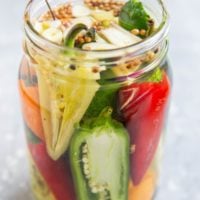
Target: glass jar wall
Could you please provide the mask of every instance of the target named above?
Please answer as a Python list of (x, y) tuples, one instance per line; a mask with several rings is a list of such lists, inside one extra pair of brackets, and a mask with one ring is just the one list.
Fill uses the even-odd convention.
[[(35, 199), (50, 200), (151, 200), (158, 184), (159, 168), (165, 123), (171, 87), (169, 68), (166, 58), (168, 45), (167, 38), (168, 23), (166, 11), (161, 1), (143, 1), (147, 9), (154, 14), (158, 24), (157, 31), (150, 37), (137, 44), (113, 50), (97, 51), (87, 51), (63, 47), (49, 41), (37, 34), (31, 25), (35, 18), (45, 12), (46, 6), (40, 1), (32, 1), (28, 4), (25, 14), (25, 26), (24, 55), (19, 71), (19, 87), (29, 155), (31, 178), (31, 183)], [(52, 5), (66, 3), (66, 1), (51, 1)]]

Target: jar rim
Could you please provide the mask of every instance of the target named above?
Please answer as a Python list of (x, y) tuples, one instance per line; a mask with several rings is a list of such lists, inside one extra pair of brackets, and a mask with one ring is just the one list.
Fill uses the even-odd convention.
[(98, 54), (99, 57), (102, 53), (105, 57), (105, 53), (106, 54), (112, 53), (112, 55), (116, 53), (121, 55), (123, 54), (132, 53), (136, 56), (140, 54), (140, 50), (147, 51), (151, 49), (153, 45), (154, 46), (162, 42), (163, 38), (164, 38), (168, 35), (169, 27), (169, 15), (163, 0), (158, 0), (159, 3), (162, 9), (162, 20), (155, 32), (150, 36), (145, 39), (138, 42), (137, 43), (113, 49), (103, 50), (86, 50), (75, 48), (68, 47), (59, 45), (59, 44), (54, 43), (42, 36), (34, 29), (31, 23), (30, 16), (30, 12), (32, 4), (34, 0), (30, 0), (27, 5), (25, 11), (24, 15), (24, 19), (25, 23), (24, 24), (24, 30), (26, 34), (30, 34), (34, 36), (34, 38), (39, 42), (44, 43), (51, 49), (56, 49), (60, 51), (69, 51), (78, 53), (82, 53), (86, 54), (87, 53)]

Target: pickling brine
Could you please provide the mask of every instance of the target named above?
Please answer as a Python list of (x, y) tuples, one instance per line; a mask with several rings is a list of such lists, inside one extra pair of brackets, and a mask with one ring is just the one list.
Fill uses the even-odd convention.
[(108, 1), (102, 0), (68, 1), (47, 1), (35, 0), (28, 3), (25, 13), (25, 24), (24, 55), (19, 71), (19, 88), (26, 134), (31, 177), (30, 181), (35, 200), (152, 200), (158, 185), (161, 154), (163, 143), (163, 137), (171, 88), (171, 81), (170, 70), (166, 57), (168, 44), (167, 40), (168, 22), (168, 16), (162, 1), (147, 1), (131, 0), (126, 2), (117, 0)]

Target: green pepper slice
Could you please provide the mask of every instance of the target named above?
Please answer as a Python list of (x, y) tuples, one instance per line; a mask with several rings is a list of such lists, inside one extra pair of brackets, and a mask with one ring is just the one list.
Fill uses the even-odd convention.
[(111, 118), (112, 110), (110, 107), (106, 107), (97, 118), (94, 118), (86, 121), (82, 127), (79, 127), (72, 138), (70, 148), (70, 160), (72, 173), (78, 200), (127, 200), (128, 188), (129, 166), (129, 137), (127, 132), (121, 123)]
[(77, 24), (73, 27), (72, 28), (67, 35), (65, 39), (64, 44), (65, 46), (73, 48), (75, 45), (75, 39), (80, 32), (84, 30), (87, 30), (88, 29), (86, 25), (84, 24), (78, 23), (80, 24)]

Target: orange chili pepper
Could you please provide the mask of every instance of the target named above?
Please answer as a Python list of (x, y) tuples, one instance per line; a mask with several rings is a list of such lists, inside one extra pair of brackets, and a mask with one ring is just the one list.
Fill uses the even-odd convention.
[(27, 80), (32, 76), (36, 74), (35, 73), (34, 69), (30, 68), (28, 68), (28, 63), (24, 61), (23, 60), (21, 67), (20, 77), (19, 82), (19, 88), (22, 105), (22, 107), (23, 117), (27, 125), (34, 133), (37, 136), (41, 139), (44, 140), (44, 135), (41, 117), (40, 111), (39, 98), (38, 89), (37, 84), (27, 84), (23, 78), (23, 76), (28, 77)]
[(130, 179), (129, 185), (129, 189), (128, 200), (151, 200), (155, 191), (156, 183), (156, 174), (153, 170), (149, 170), (144, 177), (139, 185), (134, 185), (132, 181)]

